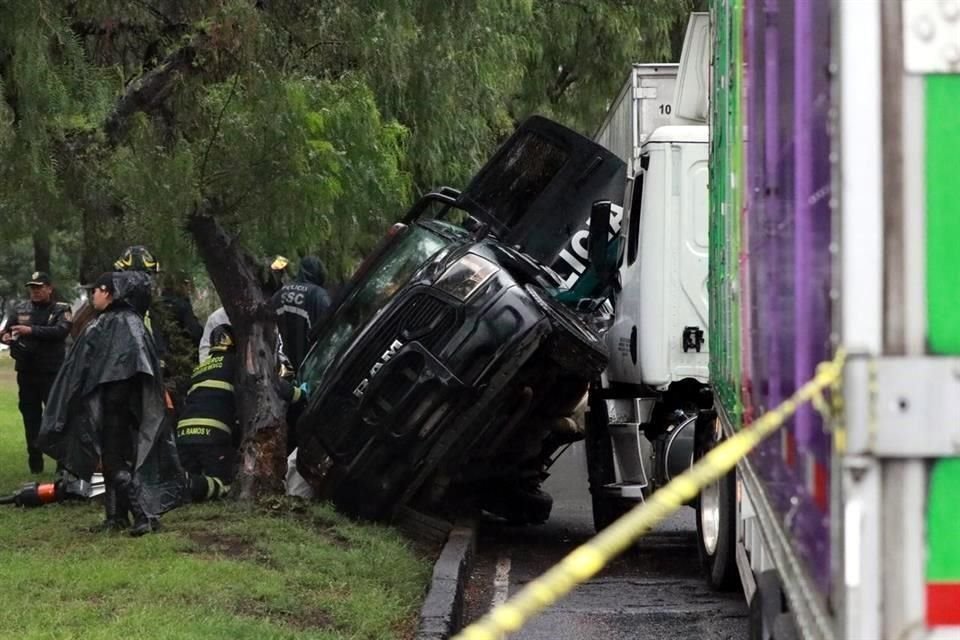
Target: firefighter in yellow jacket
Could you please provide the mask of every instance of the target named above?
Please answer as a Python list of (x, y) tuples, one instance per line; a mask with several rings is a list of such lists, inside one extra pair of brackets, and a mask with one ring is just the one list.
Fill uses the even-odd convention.
[(227, 494), (234, 475), (235, 458), (240, 436), (237, 418), (234, 385), (237, 364), (233, 334), (229, 325), (219, 325), (211, 336), (211, 357), (194, 369), (182, 414), (176, 429), (177, 447), (181, 462), (188, 475), (188, 488), (193, 502), (220, 498)]
[[(237, 358), (234, 336), (230, 325), (224, 324), (216, 327), (211, 334), (210, 357), (194, 369), (181, 417), (177, 424), (176, 437), (180, 461), (188, 476), (188, 486), (191, 500), (195, 502), (218, 499), (228, 494), (235, 473), (236, 455), (242, 434), (237, 418), (234, 384), (237, 368)], [(287, 401), (297, 403), (302, 397), (301, 390), (279, 380), (281, 395)]]

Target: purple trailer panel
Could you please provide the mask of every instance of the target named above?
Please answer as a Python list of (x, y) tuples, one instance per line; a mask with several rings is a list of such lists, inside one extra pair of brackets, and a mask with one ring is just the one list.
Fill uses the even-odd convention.
[[(756, 416), (777, 405), (813, 375), (815, 366), (830, 355), (830, 176), (828, 127), (829, 91), (829, 8), (826, 3), (765, 0), (746, 3), (746, 67), (747, 107), (747, 207), (745, 232), (750, 308), (744, 310), (746, 326), (750, 326), (751, 362), (745, 364), (744, 379), (750, 381), (745, 414)], [(824, 595), (829, 593), (830, 563), (828, 506), (830, 439), (818, 414), (808, 407), (800, 411), (781, 433), (764, 444), (752, 458), (772, 503), (794, 540), (797, 554), (806, 561), (809, 572)]]

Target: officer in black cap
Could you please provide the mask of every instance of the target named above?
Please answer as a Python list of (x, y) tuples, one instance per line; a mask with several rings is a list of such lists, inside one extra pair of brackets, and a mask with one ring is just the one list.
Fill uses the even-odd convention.
[(65, 341), (70, 331), (71, 311), (69, 304), (54, 301), (52, 281), (47, 273), (35, 271), (26, 285), (29, 291), (29, 300), (16, 304), (13, 313), (13, 323), (0, 334), (0, 341), (10, 346), (11, 354), (15, 361), (19, 391), (19, 409), (23, 418), (28, 455), (29, 468), (32, 473), (42, 473), (44, 465), (42, 453), (34, 444), (40, 429), (44, 407), (51, 387), (65, 356)]

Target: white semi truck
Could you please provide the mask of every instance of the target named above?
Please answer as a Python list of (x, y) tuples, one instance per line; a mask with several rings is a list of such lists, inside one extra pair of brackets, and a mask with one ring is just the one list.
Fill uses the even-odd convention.
[(689, 466), (693, 456), (694, 426), (699, 408), (710, 407), (707, 274), (708, 264), (708, 67), (710, 48), (709, 15), (697, 12), (691, 16), (679, 65), (635, 65), (594, 139), (619, 155), (628, 165), (620, 233), (625, 243), (613, 305), (613, 323), (606, 335), (610, 361), (601, 381), (591, 391), (586, 448), (595, 526), (599, 531), (625, 510)]

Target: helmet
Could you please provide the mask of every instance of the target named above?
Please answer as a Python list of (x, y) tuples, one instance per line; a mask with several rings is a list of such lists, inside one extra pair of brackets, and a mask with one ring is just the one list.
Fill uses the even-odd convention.
[(215, 327), (212, 331), (210, 337), (210, 351), (225, 351), (234, 347), (235, 343), (234, 336), (231, 325), (227, 324), (222, 324)]
[(114, 266), (115, 270), (120, 271), (142, 271), (152, 273), (159, 273), (159, 263), (145, 246), (139, 245), (127, 247), (122, 255), (115, 261)]
[(259, 265), (259, 276), (262, 287), (270, 296), (284, 286), (284, 278), (290, 261), (286, 257), (279, 255), (262, 259)]
[(285, 257), (281, 255), (276, 255), (272, 260), (270, 264), (270, 269), (274, 271), (280, 272), (284, 271), (289, 264), (289, 260)]

